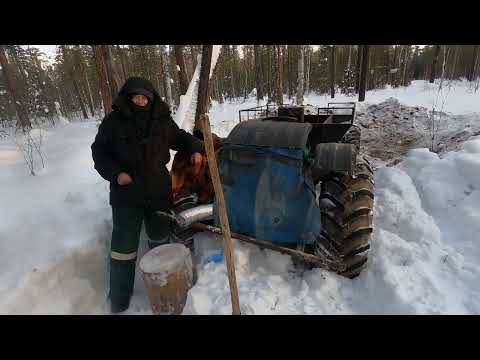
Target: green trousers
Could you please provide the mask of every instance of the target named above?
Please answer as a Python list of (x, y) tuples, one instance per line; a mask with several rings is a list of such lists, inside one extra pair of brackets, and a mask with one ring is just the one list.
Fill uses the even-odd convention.
[(128, 307), (133, 290), (135, 274), (135, 268), (142, 224), (144, 221), (148, 240), (148, 245), (150, 249), (169, 242), (171, 230), (171, 224), (169, 219), (156, 215), (152, 210), (145, 208), (122, 208), (112, 207), (113, 228), (112, 235), (110, 259), (110, 299), (112, 303), (120, 307)]

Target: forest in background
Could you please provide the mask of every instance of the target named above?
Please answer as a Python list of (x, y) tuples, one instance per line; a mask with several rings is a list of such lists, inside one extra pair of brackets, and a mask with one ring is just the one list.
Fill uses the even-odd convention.
[[(303, 96), (310, 94), (329, 94), (333, 99), (338, 92), (349, 95), (363, 102), (366, 90), (383, 88), (388, 85), (393, 87), (408, 86), (412, 80), (427, 80), (432, 82), (439, 77), (452, 80), (465, 79), (472, 82), (472, 89), (478, 90), (479, 62), (478, 45), (231, 45), (223, 45), (208, 89), (210, 101), (225, 102), (243, 101), (250, 96), (275, 102), (303, 103)], [(18, 45), (2, 45), (0, 49), (0, 127), (30, 128), (34, 122), (48, 122), (55, 125), (59, 118), (76, 119), (101, 118), (104, 114), (104, 103), (108, 109), (113, 99), (128, 76), (141, 76), (150, 80), (173, 111), (178, 107), (181, 95), (185, 94), (197, 65), (198, 57), (202, 52), (202, 45), (57, 45), (55, 61), (51, 64), (41, 61), (42, 55), (38, 48)]]

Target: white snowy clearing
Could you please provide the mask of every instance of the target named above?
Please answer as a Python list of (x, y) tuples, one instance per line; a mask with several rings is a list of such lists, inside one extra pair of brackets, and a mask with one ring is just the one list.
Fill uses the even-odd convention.
[[(429, 111), (437, 100), (436, 110), (440, 112), (437, 87), (417, 80), (409, 87), (368, 92), (365, 104), (358, 104), (359, 119), (363, 124), (362, 132), (366, 137), (415, 135), (405, 160), (394, 166), (381, 166), (388, 161), (377, 161), (374, 221), (375, 226), (367, 268), (353, 281), (319, 269), (296, 274), (290, 257), (234, 240), (235, 262), (242, 314), (480, 314), (480, 150), (480, 93), (476, 93), (460, 82), (443, 89), (445, 122), (439, 131), (448, 145), (455, 144), (454, 151), (442, 151), (439, 155), (428, 150), (429, 142), (423, 136), (427, 122), (414, 117), (390, 124), (391, 132), (385, 131), (385, 119), (375, 120), (374, 113), (381, 106), (399, 104), (405, 107), (425, 107)], [(90, 148), (97, 130), (97, 121), (67, 123), (41, 131), (46, 167), (35, 176), (30, 175), (12, 134), (8, 129), (1, 131), (0, 144), (0, 314), (105, 314), (109, 312), (106, 300), (108, 248), (111, 234), (111, 212), (108, 202), (108, 184), (94, 171)], [(200, 233), (195, 240), (198, 281), (189, 293), (184, 314), (232, 314), (225, 262), (207, 264), (206, 256), (222, 248), (222, 238)], [(238, 123), (238, 110), (256, 106), (255, 98), (243, 103), (214, 105), (209, 113), (214, 133), (224, 136)], [(145, 287), (138, 270), (134, 295), (127, 314), (151, 314)], [(324, 106), (331, 98), (309, 95), (306, 103)], [(142, 232), (139, 259), (146, 251), (146, 234)], [(334, 101), (352, 101), (349, 97), (337, 96)], [(38, 130), (32, 137), (40, 136)]]

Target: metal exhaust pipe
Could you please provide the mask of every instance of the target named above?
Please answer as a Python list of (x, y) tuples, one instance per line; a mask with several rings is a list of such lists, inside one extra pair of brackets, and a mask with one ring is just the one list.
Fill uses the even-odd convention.
[(187, 209), (177, 214), (178, 222), (181, 227), (189, 227), (192, 223), (200, 221), (211, 220), (213, 217), (213, 204), (206, 204)]
[(213, 204), (204, 204), (184, 210), (176, 214), (172, 211), (169, 213), (161, 211), (156, 211), (157, 215), (166, 217), (170, 219), (176, 223), (179, 227), (184, 228), (188, 228), (192, 223), (200, 221), (211, 220), (213, 217)]

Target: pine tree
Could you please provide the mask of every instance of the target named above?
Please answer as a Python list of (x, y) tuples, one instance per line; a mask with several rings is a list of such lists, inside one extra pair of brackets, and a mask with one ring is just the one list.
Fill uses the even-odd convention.
[(435, 53), (433, 57), (432, 63), (430, 71), (430, 77), (429, 82), (433, 84), (436, 76), (436, 69), (438, 58), (440, 51), (440, 45), (436, 45), (435, 48)]
[(94, 45), (93, 47), (95, 58), (97, 71), (98, 75), (99, 87), (101, 92), (103, 107), (105, 115), (106, 115), (112, 111), (112, 99), (110, 90), (108, 85), (107, 72), (105, 63), (104, 58), (104, 52), (100, 46)]
[(180, 87), (180, 95), (184, 95), (187, 91), (188, 87), (188, 83), (186, 71), (186, 67), (184, 57), (183, 48), (185, 48), (181, 45), (175, 45), (174, 48), (175, 56), (177, 67), (177, 71), (179, 79)]
[(331, 98), (334, 98), (335, 96), (335, 45), (331, 45), (331, 53), (329, 61), (330, 65), (330, 88)]
[(303, 105), (304, 97), (304, 59), (305, 47), (300, 45), (300, 49), (298, 59), (298, 69), (297, 84), (297, 88), (296, 101), (297, 105)]
[(362, 56), (361, 69), (361, 73), (359, 87), (359, 100), (360, 102), (365, 100), (365, 94), (367, 77), (369, 65), (368, 63), (369, 59), (369, 45), (363, 45), (362, 48)]
[(18, 90), (15, 78), (14, 71), (6, 56), (5, 46), (0, 46), (0, 64), (2, 68), (3, 75), (6, 82), (8, 91), (12, 99), (13, 103), (18, 119), (17, 127), (21, 128), (25, 131), (31, 127), (31, 123), (24, 105), (22, 101), (22, 97)]
[(260, 102), (263, 98), (264, 97), (263, 90), (263, 76), (261, 62), (261, 55), (260, 46), (258, 45), (254, 45), (255, 68), (256, 89), (257, 95), (257, 101)]
[(66, 73), (73, 85), (75, 95), (80, 106), (82, 113), (84, 119), (88, 119), (88, 117), (85, 106), (84, 101), (80, 92), (78, 81), (75, 75), (74, 66), (71, 55), (69, 49), (64, 44), (59, 47), (61, 48), (62, 56), (64, 60), (66, 68)]
[(476, 71), (475, 71), (477, 66), (478, 52), (479, 46), (477, 45), (475, 45), (473, 50), (473, 54), (470, 68), (469, 70), (467, 79), (470, 81), (474, 81), (476, 77)]
[(202, 52), (201, 61), (200, 74), (197, 105), (195, 117), (195, 129), (201, 129), (200, 116), (208, 112), (208, 103), (209, 83), (209, 79), (211, 63), (211, 59), (212, 55), (213, 45), (204, 45)]
[(282, 49), (281, 45), (275, 45), (275, 71), (276, 75), (275, 80), (276, 87), (275, 88), (276, 103), (280, 106), (283, 102), (283, 62)]
[(356, 93), (360, 92), (359, 91), (361, 74), (361, 69), (363, 50), (363, 45), (357, 45), (358, 50), (357, 53), (356, 72), (355, 92)]

